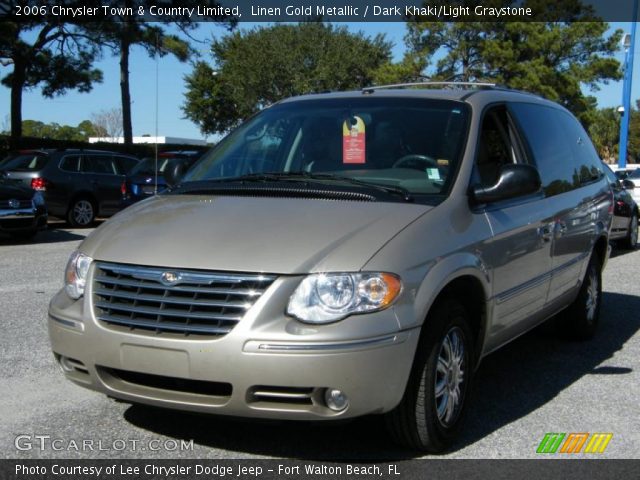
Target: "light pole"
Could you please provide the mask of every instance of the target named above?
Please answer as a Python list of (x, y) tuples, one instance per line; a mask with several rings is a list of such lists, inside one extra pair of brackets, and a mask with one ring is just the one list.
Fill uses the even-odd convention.
[(620, 129), (619, 162), (618, 164), (620, 168), (626, 168), (626, 163), (629, 123), (631, 112), (631, 90), (633, 71), (634, 55), (634, 51), (638, 12), (638, 0), (634, 0), (631, 34), (624, 37), (625, 58), (624, 69), (623, 96), (623, 109)]

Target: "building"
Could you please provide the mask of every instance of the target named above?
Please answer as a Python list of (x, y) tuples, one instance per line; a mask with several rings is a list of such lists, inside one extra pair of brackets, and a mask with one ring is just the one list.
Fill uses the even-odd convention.
[[(166, 144), (189, 145), (206, 146), (207, 144), (205, 140), (201, 139), (195, 139), (178, 137), (162, 136), (133, 136), (133, 144)], [(124, 143), (124, 137), (89, 137), (89, 143), (97, 143), (101, 142), (110, 143)]]

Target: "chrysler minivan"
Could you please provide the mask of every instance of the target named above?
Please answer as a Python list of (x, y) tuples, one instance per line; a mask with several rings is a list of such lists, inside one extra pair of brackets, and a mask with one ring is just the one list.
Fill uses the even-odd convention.
[(68, 380), (124, 401), (207, 413), (272, 419), (333, 420), (384, 413), (392, 438), (409, 448), (432, 452), (446, 450), (461, 429), (473, 375), (483, 357), (553, 316), (565, 335), (585, 339), (595, 335), (601, 302), (601, 274), (609, 254), (608, 238), (612, 216), (612, 193), (594, 147), (580, 123), (563, 107), (534, 95), (486, 85), (461, 88), (455, 84), (442, 90), (407, 85), (368, 88), (361, 91), (309, 95), (281, 101), (249, 119), (182, 175), (179, 164), (166, 172), (170, 188), (121, 212), (94, 231), (71, 256), (65, 272), (65, 287), (51, 300), (48, 325), (54, 356)]

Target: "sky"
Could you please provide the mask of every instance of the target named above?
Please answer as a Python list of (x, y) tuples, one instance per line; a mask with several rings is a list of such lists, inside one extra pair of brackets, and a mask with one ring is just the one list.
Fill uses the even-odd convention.
[[(184, 102), (185, 87), (183, 77), (191, 72), (192, 66), (188, 63), (181, 63), (171, 56), (165, 56), (157, 61), (149, 56), (140, 47), (134, 47), (130, 59), (130, 78), (132, 105), (133, 135), (156, 134), (156, 70), (158, 87), (158, 135), (198, 139), (207, 139), (191, 121), (185, 118), (181, 108)], [(23, 94), (23, 120), (31, 119), (49, 123), (53, 122), (75, 126), (95, 113), (120, 106), (119, 70), (118, 58), (105, 52), (103, 59), (95, 65), (103, 72), (103, 83), (95, 85), (91, 92), (83, 94), (71, 91), (64, 95), (49, 99), (42, 96), (37, 88)], [(404, 42), (405, 26), (404, 22), (362, 22), (344, 24), (352, 31), (361, 31), (370, 37), (382, 32), (394, 45), (392, 52), (395, 61), (401, 59), (405, 50)], [(597, 97), (599, 107), (616, 107), (622, 104), (622, 81), (602, 85), (599, 92), (586, 92)], [(206, 40), (224, 35), (226, 30), (211, 23), (202, 23), (193, 37), (205, 42), (195, 47), (202, 50), (204, 60), (211, 61)], [(0, 85), (0, 131), (9, 127), (10, 90)], [(636, 39), (632, 105), (640, 96), (640, 32)], [(610, 23), (611, 31), (620, 28), (627, 32), (631, 30), (631, 23)], [(615, 56), (623, 64), (625, 53), (621, 49)], [(255, 24), (241, 23), (239, 28), (252, 28)], [(4, 75), (6, 67), (0, 67), (0, 74)]]

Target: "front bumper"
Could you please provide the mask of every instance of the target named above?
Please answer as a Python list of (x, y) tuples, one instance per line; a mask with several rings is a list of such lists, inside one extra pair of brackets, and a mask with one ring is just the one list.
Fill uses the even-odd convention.
[[(48, 323), (52, 349), (67, 378), (80, 385), (126, 401), (185, 410), (248, 417), (308, 420), (346, 418), (389, 411), (400, 402), (408, 379), (419, 337), (419, 329), (398, 331), (395, 315), (391, 309), (356, 319), (396, 327), (394, 331), (373, 333), (365, 338), (356, 338), (350, 333), (344, 339), (328, 338), (320, 328), (303, 325), (282, 315), (278, 317), (263, 304), (283, 289), (274, 284), (271, 294), (266, 294), (231, 332), (220, 338), (198, 340), (187, 337), (173, 338), (114, 330), (96, 319), (87, 300), (72, 301), (63, 290), (51, 301)], [(343, 411), (335, 412), (323, 403), (326, 388), (340, 389), (348, 396), (349, 404)], [(272, 335), (278, 329), (281, 335)]]

